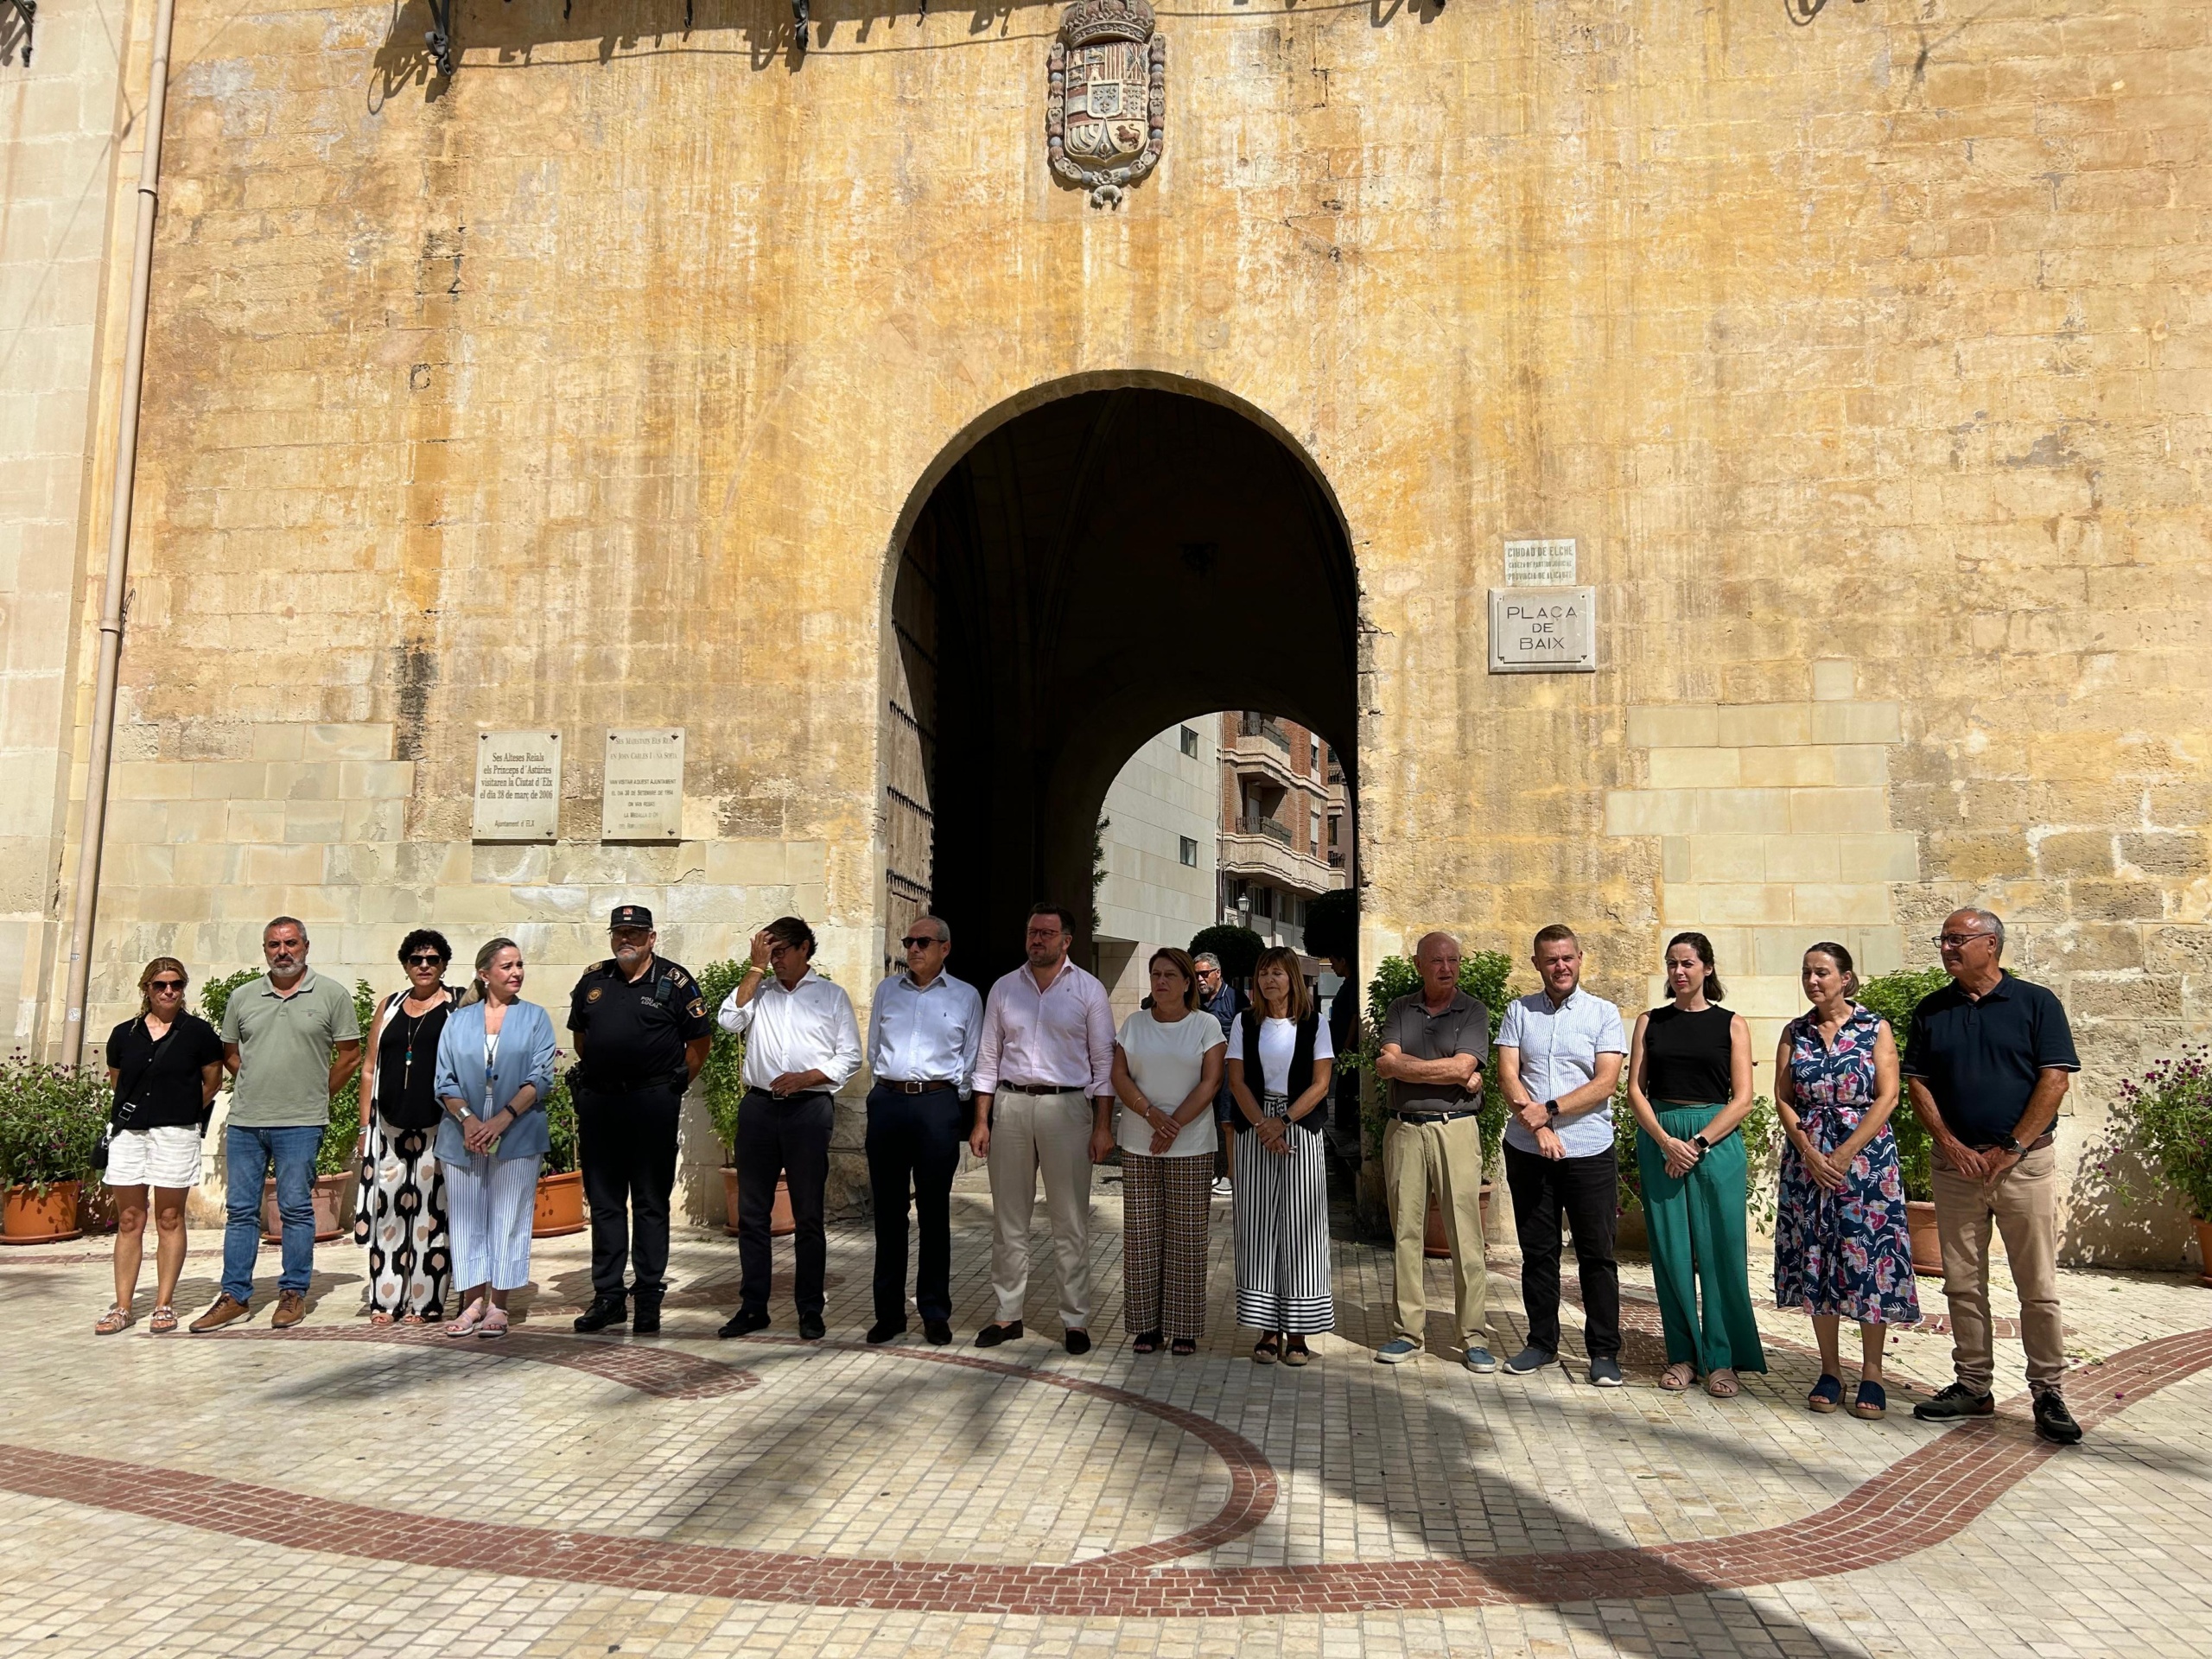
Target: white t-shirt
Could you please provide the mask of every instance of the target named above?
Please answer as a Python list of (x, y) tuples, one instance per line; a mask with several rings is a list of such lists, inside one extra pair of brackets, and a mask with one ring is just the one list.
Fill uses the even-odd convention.
[[(1136, 1086), (1156, 1108), (1171, 1114), (1178, 1110), (1198, 1085), (1206, 1052), (1226, 1044), (1218, 1020), (1203, 1009), (1189, 1012), (1178, 1020), (1162, 1023), (1148, 1010), (1139, 1009), (1124, 1021), (1116, 1039)], [(1210, 1105), (1184, 1128), (1162, 1156), (1179, 1157), (1212, 1154), (1216, 1137), (1214, 1114)], [(1125, 1152), (1151, 1154), (1153, 1129), (1142, 1116), (1116, 1104), (1117, 1141)]]
[[(1311, 1074), (1293, 1083), (1287, 1077), (1296, 1048), (1297, 1022), (1285, 1019), (1268, 1018), (1262, 1024), (1258, 1044), (1263, 1085), (1261, 1094), (1281, 1094), (1294, 1100), (1312, 1084)], [(1318, 1022), (1313, 1058), (1317, 1062), (1333, 1058), (1333, 1050), (1326, 1017)], [(1237, 1025), (1241, 1038), (1242, 1022)]]

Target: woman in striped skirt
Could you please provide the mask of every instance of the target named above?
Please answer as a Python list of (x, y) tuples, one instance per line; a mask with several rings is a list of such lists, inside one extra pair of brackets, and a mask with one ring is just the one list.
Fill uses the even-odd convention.
[(1263, 1332), (1253, 1352), (1255, 1363), (1304, 1365), (1310, 1358), (1306, 1336), (1333, 1328), (1325, 1162), (1321, 1131), (1330, 1090), (1333, 1050), (1329, 1033), (1307, 992), (1296, 952), (1279, 946), (1262, 952), (1255, 969), (1255, 1004), (1242, 1015), (1228, 1060), (1229, 1080), (1246, 1142), (1237, 1157), (1235, 1220), (1238, 1322)]

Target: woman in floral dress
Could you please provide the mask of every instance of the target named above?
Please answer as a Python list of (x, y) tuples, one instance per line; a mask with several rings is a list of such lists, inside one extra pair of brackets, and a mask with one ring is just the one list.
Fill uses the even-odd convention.
[(1775, 1256), (1777, 1305), (1808, 1312), (1815, 1327), (1823, 1370), (1807, 1402), (1814, 1412), (1834, 1412), (1842, 1402), (1840, 1321), (1849, 1317), (1861, 1325), (1862, 1373), (1851, 1410), (1862, 1418), (1879, 1418), (1887, 1408), (1882, 1377), (1886, 1326), (1919, 1321), (1898, 1150), (1890, 1122), (1900, 1088), (1898, 1055), (1888, 1022), (1850, 999), (1858, 984), (1848, 950), (1826, 941), (1806, 950), (1801, 980), (1812, 1007), (1782, 1033), (1777, 1062), (1777, 1103), (1788, 1141), (1782, 1166)]

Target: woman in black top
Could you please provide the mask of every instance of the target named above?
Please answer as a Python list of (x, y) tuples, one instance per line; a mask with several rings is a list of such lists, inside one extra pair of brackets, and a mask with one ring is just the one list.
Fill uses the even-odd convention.
[(1639, 1015), (1632, 1038), (1628, 1072), (1630, 1101), (1639, 1126), (1637, 1153), (1649, 1241), (1669, 1362), (1660, 1386), (1671, 1391), (1684, 1391), (1701, 1374), (1714, 1397), (1733, 1397), (1738, 1391), (1737, 1371), (1767, 1370), (1748, 1291), (1746, 1157), (1738, 1128), (1752, 1107), (1752, 1066), (1748, 1023), (1719, 1003), (1722, 992), (1710, 943), (1701, 933), (1684, 932), (1669, 940), (1665, 963), (1671, 1002)]
[(359, 1090), (361, 1103), (360, 1185), (353, 1237), (368, 1249), (367, 1298), (372, 1324), (420, 1325), (442, 1321), (452, 1271), (445, 1194), (433, 1141), (444, 1110), (433, 1089), (440, 1036), (459, 995), (442, 982), (452, 950), (442, 933), (422, 928), (408, 933), (397, 953), (410, 984), (382, 1002), (365, 1049)]
[(115, 1300), (95, 1325), (97, 1334), (115, 1334), (129, 1325), (143, 1255), (143, 1236), (150, 1191), (157, 1231), (156, 1305), (149, 1325), (152, 1334), (170, 1334), (179, 1323), (172, 1301), (186, 1254), (184, 1210), (187, 1195), (200, 1177), (200, 1141), (221, 1079), (223, 1052), (215, 1029), (182, 1007), (189, 974), (175, 958), (162, 956), (149, 963), (140, 976), (141, 1014), (112, 1028), (105, 1047), (108, 1082), (115, 1092), (110, 1122), (110, 1151), (105, 1177), (116, 1202), (118, 1219), (113, 1261)]

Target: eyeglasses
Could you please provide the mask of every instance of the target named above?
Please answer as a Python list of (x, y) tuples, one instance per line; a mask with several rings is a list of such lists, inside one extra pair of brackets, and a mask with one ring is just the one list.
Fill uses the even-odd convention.
[(941, 944), (943, 941), (931, 938), (915, 936), (910, 936), (902, 939), (900, 943), (904, 948), (910, 950), (921, 947)]
[(1934, 938), (1931, 942), (1944, 949), (1961, 949), (1966, 945), (1979, 939), (1993, 939), (1994, 936), (1988, 933), (1979, 933), (1968, 935), (1945, 933)]
[(438, 967), (442, 965), (446, 958), (434, 953), (418, 953), (405, 957), (405, 965), (411, 967)]
[(185, 988), (186, 982), (180, 979), (156, 979), (148, 982), (149, 990), (160, 992), (181, 992)]

